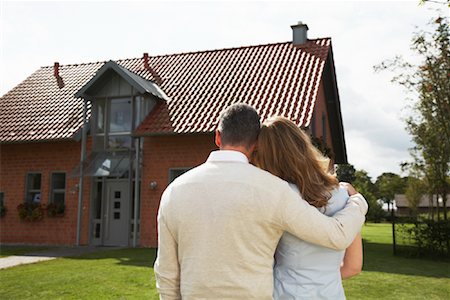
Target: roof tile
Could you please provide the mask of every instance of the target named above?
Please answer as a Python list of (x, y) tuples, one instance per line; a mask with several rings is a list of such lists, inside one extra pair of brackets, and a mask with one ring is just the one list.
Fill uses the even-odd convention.
[[(143, 58), (117, 60), (118, 64), (147, 80), (159, 81), (161, 89), (170, 97), (171, 101), (159, 103), (136, 130), (134, 135), (210, 132), (216, 130), (216, 121), (221, 111), (233, 103), (242, 102), (254, 106), (264, 119), (273, 115), (281, 114), (293, 120), (300, 126), (307, 126), (311, 118), (323, 70), (331, 43), (329, 38), (308, 41), (300, 47), (293, 46), (291, 42), (167, 55), (149, 56), (149, 68), (145, 68)], [(63, 139), (69, 139), (82, 126), (82, 99), (74, 98), (74, 94), (92, 78), (105, 62), (69, 65), (60, 65), (58, 81), (53, 75), (53, 67), (42, 67), (9, 92), (0, 98), (0, 142), (10, 142)]]

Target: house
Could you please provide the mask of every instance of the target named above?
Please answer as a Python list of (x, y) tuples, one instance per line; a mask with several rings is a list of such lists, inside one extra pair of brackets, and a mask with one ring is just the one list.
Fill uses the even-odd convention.
[[(112, 61), (41, 67), (0, 99), (0, 130), (1, 164), (0, 194), (6, 213), (1, 219), (0, 243), (128, 246), (157, 247), (157, 213), (162, 192), (172, 180), (187, 170), (204, 162), (210, 151), (215, 149), (214, 134), (219, 113), (233, 103), (242, 102), (254, 106), (264, 119), (273, 115), (284, 115), (310, 131), (330, 151), (336, 163), (347, 163), (347, 158), (331, 42), (330, 38), (308, 39), (306, 24), (293, 25), (293, 41), (263, 45), (165, 55), (151, 56), (146, 53), (140, 58)], [(57, 207), (62, 210), (39, 210), (32, 216), (26, 208), (33, 204)], [(30, 221), (19, 218), (18, 205), (23, 216), (40, 220)]]
[[(443, 212), (444, 207), (442, 199), (439, 199), (436, 195), (432, 195), (431, 200), (429, 195), (423, 195), (420, 200), (417, 206), (417, 213), (420, 214), (430, 213), (432, 209), (435, 213), (437, 211), (437, 207), (439, 204), (439, 211)], [(395, 214), (398, 216), (407, 216), (411, 215), (413, 211), (410, 207), (408, 200), (405, 194), (396, 194), (394, 200), (397, 209)], [(450, 194), (447, 194), (446, 209), (448, 211), (450, 211)]]

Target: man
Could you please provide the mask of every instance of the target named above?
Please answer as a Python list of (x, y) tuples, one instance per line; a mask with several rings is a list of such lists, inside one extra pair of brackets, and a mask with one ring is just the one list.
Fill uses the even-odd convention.
[(177, 178), (164, 192), (161, 200), (158, 218), (159, 248), (154, 270), (161, 299), (272, 299), (273, 285), (273, 256), (278, 242), (284, 230), (306, 241), (335, 249), (345, 249), (352, 241), (364, 222), (364, 215), (367, 210), (367, 204), (360, 194), (351, 197), (346, 207), (332, 218), (326, 217), (315, 208), (310, 206), (304, 201), (289, 187), (288, 183), (248, 163), (250, 157), (255, 147), (260, 127), (260, 119), (257, 113), (252, 107), (242, 104), (235, 104), (221, 114), (215, 141), (220, 150), (212, 152), (205, 163)]

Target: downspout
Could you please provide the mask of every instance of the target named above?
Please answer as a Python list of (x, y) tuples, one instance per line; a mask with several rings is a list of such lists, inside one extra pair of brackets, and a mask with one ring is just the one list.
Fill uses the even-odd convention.
[(78, 200), (77, 228), (76, 243), (77, 246), (80, 246), (81, 227), (82, 217), (83, 194), (84, 186), (84, 163), (86, 156), (87, 124), (87, 101), (88, 100), (84, 99), (83, 104), (83, 122), (82, 131), (81, 146), (80, 169), (79, 189)]
[(135, 152), (136, 150), (135, 158), (136, 156), (135, 163), (135, 183), (134, 190), (135, 188), (134, 195), (134, 216), (133, 237), (133, 248), (137, 247), (137, 240), (138, 216), (140, 204), (140, 193), (139, 189), (140, 177), (140, 138), (136, 138), (135, 141)]

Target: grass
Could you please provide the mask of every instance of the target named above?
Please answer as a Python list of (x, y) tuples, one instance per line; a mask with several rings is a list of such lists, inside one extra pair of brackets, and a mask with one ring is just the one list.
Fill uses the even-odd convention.
[(411, 258), (392, 255), (392, 228), (390, 224), (366, 224), (363, 229), (362, 234), (364, 241), (364, 264), (363, 271), (360, 275), (345, 281), (344, 286), (348, 299), (430, 299), (449, 299), (450, 291), (450, 263), (443, 261), (439, 261), (428, 259)]
[(48, 248), (50, 247), (40, 246), (9, 246), (1, 245), (0, 248), (0, 258), (15, 255), (22, 255), (33, 252), (50, 249)]
[(123, 249), (94, 253), (75, 258), (64, 258), (6, 269), (0, 271), (0, 299), (158, 299), (152, 267), (155, 254), (155, 249)]
[[(95, 253), (76, 258), (66, 258), (29, 265), (20, 266), (0, 271), (0, 299), (158, 299), (152, 267), (155, 255), (155, 249), (122, 249)], [(390, 224), (367, 224), (363, 229), (365, 259), (363, 271), (359, 276), (345, 281), (344, 285), (348, 299), (449, 299), (450, 289), (450, 263), (446, 262), (393, 256), (392, 252)]]

